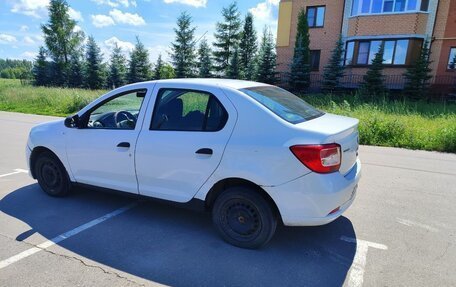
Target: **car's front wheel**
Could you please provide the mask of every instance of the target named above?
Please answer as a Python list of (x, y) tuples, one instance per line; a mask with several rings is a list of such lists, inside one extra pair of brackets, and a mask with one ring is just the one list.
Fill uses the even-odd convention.
[(212, 218), (215, 225), (224, 240), (233, 245), (243, 248), (255, 249), (265, 245), (272, 237), (275, 231), (277, 224), (277, 215), (269, 202), (255, 190), (252, 188), (241, 186), (227, 188), (215, 201), (212, 211)]
[(35, 163), (35, 174), (39, 184), (42, 189), (49, 195), (59, 197), (67, 195), (70, 189), (70, 181), (67, 173), (63, 165), (60, 161), (55, 155), (50, 152), (42, 152), (38, 157)]

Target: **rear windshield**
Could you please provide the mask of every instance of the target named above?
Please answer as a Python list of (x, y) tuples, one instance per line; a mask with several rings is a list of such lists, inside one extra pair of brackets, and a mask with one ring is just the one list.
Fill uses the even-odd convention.
[(254, 87), (241, 89), (241, 91), (254, 99), (283, 119), (291, 123), (296, 124), (322, 116), (324, 113), (313, 107), (300, 98), (285, 90), (274, 86), (263, 86), (259, 87)]

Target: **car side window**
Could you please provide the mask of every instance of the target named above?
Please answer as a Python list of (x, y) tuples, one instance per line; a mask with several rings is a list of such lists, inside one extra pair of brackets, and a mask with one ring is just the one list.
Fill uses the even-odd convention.
[(192, 131), (217, 131), (223, 128), (228, 118), (227, 112), (215, 96), (207, 92), (181, 89), (161, 89), (158, 93), (150, 129), (153, 130)]
[(89, 119), (88, 118), (87, 128), (102, 129), (124, 129), (131, 130), (135, 129), (141, 107), (146, 94), (146, 90), (136, 90), (121, 94), (103, 103), (90, 112)]

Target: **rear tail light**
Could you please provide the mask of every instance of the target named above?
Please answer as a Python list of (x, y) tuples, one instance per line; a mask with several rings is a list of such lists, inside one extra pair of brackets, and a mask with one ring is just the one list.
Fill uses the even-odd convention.
[(295, 156), (307, 167), (313, 171), (319, 173), (329, 173), (338, 171), (340, 167), (341, 163), (341, 150), (340, 145), (336, 144), (324, 144), (322, 145), (299, 145), (291, 146), (290, 149)]

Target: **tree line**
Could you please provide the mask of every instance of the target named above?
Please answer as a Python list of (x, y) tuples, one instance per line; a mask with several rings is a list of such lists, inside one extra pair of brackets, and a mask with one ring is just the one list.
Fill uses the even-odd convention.
[(30, 79), (32, 75), (31, 73), (32, 67), (33, 65), (31, 61), (24, 60), (6, 59), (0, 59), (0, 78), (17, 79)]
[(108, 62), (104, 62), (101, 50), (93, 36), (89, 36), (86, 41), (84, 31), (75, 29), (77, 22), (69, 17), (69, 6), (66, 0), (51, 0), (49, 7), (49, 21), (41, 27), (46, 45), (40, 48), (33, 67), (34, 85), (45, 86), (80, 87), (94, 89), (118, 87), (124, 84), (163, 78), (221, 77), (259, 81), (273, 84), (277, 81), (275, 44), (271, 31), (265, 27), (259, 42), (255, 28), (253, 15), (248, 12), (242, 20), (236, 1), (221, 9), (222, 20), (216, 23), (215, 39), (214, 43), (210, 43), (203, 37), (197, 38), (191, 15), (186, 12), (181, 13), (177, 19), (174, 30), (175, 36), (169, 51), (170, 63), (164, 61), (162, 55), (158, 55), (157, 61), (152, 64), (147, 49), (137, 36), (134, 48), (127, 57), (119, 46), (115, 45), (112, 51)]

